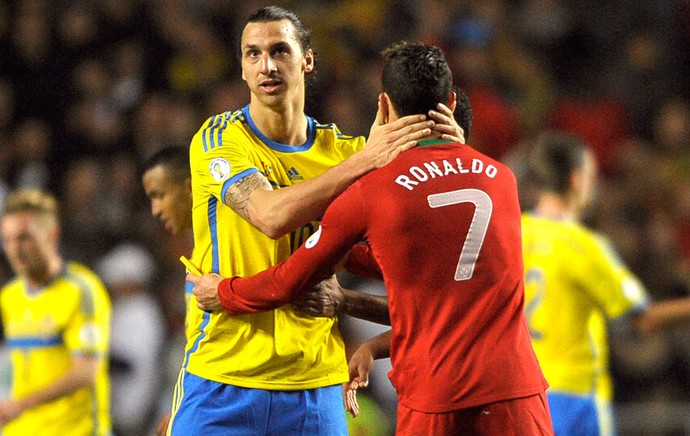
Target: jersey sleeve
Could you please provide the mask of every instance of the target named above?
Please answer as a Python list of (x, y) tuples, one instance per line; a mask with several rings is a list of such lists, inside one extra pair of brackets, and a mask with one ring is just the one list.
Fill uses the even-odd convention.
[(236, 181), (251, 174), (259, 171), (250, 158), (247, 142), (242, 139), (245, 133), (229, 124), (229, 114), (221, 114), (208, 119), (191, 140), (190, 151), (191, 171), (195, 172), (198, 188), (224, 202), (225, 192)]
[(106, 356), (108, 352), (109, 340), (110, 306), (100, 299), (98, 295), (106, 295), (105, 289), (97, 289), (100, 284), (83, 281), (80, 285), (79, 299), (75, 312), (66, 326), (64, 332), (64, 339), (67, 349), (73, 354), (96, 356)]
[(231, 315), (264, 311), (276, 308), (295, 300), (319, 282), (333, 273), (335, 265), (344, 257), (350, 248), (364, 237), (366, 225), (363, 201), (356, 183), (334, 200), (325, 213), (320, 227), (291, 257), (275, 266), (248, 278), (235, 277), (223, 280), (219, 286), (219, 296), (221, 304)]
[(591, 293), (593, 298), (609, 319), (616, 319), (644, 308), (648, 303), (648, 297), (642, 284), (623, 263), (607, 239), (598, 235), (593, 237), (591, 249), (588, 254), (590, 262), (588, 267), (589, 271), (583, 271), (582, 279), (591, 283), (586, 287)]

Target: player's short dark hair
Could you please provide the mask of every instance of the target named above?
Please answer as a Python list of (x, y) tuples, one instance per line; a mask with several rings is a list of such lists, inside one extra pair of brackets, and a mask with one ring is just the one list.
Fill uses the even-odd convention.
[(305, 53), (311, 48), (311, 31), (302, 21), (297, 14), (289, 10), (276, 6), (268, 6), (259, 9), (250, 15), (245, 25), (250, 23), (261, 22), (272, 22), (287, 19), (292, 23), (296, 33), (296, 38), (299, 42), (303, 52)]
[(583, 166), (588, 148), (584, 143), (572, 135), (558, 131), (547, 131), (538, 135), (528, 152), (527, 165), (527, 181), (537, 189), (551, 191), (562, 195), (568, 191), (572, 174)]
[(401, 42), (386, 49), (383, 53), (384, 63), (382, 75), (382, 89), (389, 96), (398, 115), (403, 116), (415, 114), (424, 114), (435, 108), (438, 103), (447, 103), (452, 89), (452, 73), (443, 54), (439, 48), (429, 44)]
[(159, 150), (142, 163), (140, 172), (142, 176), (150, 170), (158, 166), (162, 166), (167, 169), (172, 179), (179, 183), (183, 182), (187, 179), (191, 177), (188, 149), (177, 146), (169, 146)]

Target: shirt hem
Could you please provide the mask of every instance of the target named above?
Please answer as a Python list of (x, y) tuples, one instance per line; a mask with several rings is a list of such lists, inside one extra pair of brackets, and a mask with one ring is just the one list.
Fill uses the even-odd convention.
[(409, 409), (425, 413), (446, 413), (469, 408), (482, 406), (488, 404), (521, 398), (542, 393), (547, 390), (547, 386), (536, 387), (520, 391), (484, 397), (474, 398), (468, 400), (446, 403), (432, 407), (430, 403), (419, 404), (400, 397), (399, 402)]
[(186, 371), (198, 377), (219, 383), (231, 385), (244, 388), (270, 390), (279, 390), (284, 391), (312, 389), (326, 387), (344, 383), (349, 381), (349, 374), (346, 373), (335, 376), (331, 376), (314, 380), (289, 382), (283, 381), (275, 381), (257, 380), (252, 378), (223, 376), (225, 377), (211, 377), (194, 372), (187, 368)]

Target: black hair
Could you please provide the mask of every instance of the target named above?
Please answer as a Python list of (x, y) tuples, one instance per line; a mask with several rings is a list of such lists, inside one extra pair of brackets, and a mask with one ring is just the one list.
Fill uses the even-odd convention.
[(295, 36), (302, 49), (303, 53), (306, 53), (311, 48), (311, 31), (301, 20), (297, 14), (289, 10), (276, 6), (268, 6), (259, 9), (250, 15), (245, 25), (250, 23), (263, 22), (269, 22), (280, 21), (286, 19), (292, 23), (295, 30)]
[(166, 167), (169, 171), (172, 178), (177, 182), (182, 183), (186, 179), (191, 177), (191, 173), (189, 161), (189, 154), (188, 149), (177, 146), (169, 146), (159, 150), (142, 163), (140, 172), (142, 176), (148, 171), (160, 165)]
[(382, 75), (382, 89), (389, 96), (398, 115), (403, 116), (415, 114), (426, 114), (429, 110), (434, 109), (439, 102), (446, 104), (452, 90), (452, 74), (444, 56), (440, 49), (432, 45), (420, 43), (411, 43), (403, 42), (391, 46), (383, 52), (384, 64)]
[(563, 132), (553, 131), (548, 131), (539, 135), (530, 149), (527, 161), (527, 180), (534, 187), (540, 190), (548, 190), (562, 195), (568, 191), (572, 174), (584, 165), (587, 149), (586, 145), (574, 136)]

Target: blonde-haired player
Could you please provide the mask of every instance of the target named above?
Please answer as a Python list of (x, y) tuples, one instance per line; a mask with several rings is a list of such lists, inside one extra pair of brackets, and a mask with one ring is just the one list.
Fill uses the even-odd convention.
[(107, 435), (111, 433), (109, 406), (108, 353), (111, 307), (109, 296), (100, 279), (84, 265), (65, 261), (59, 253), (59, 235), (58, 205), (55, 198), (46, 193), (32, 190), (21, 190), (9, 195), (2, 213), (0, 226), (3, 248), (8, 260), (17, 276), (0, 291), (0, 306), (6, 343), (10, 351), (13, 375), (10, 399), (0, 402), (0, 421), (3, 435)]

